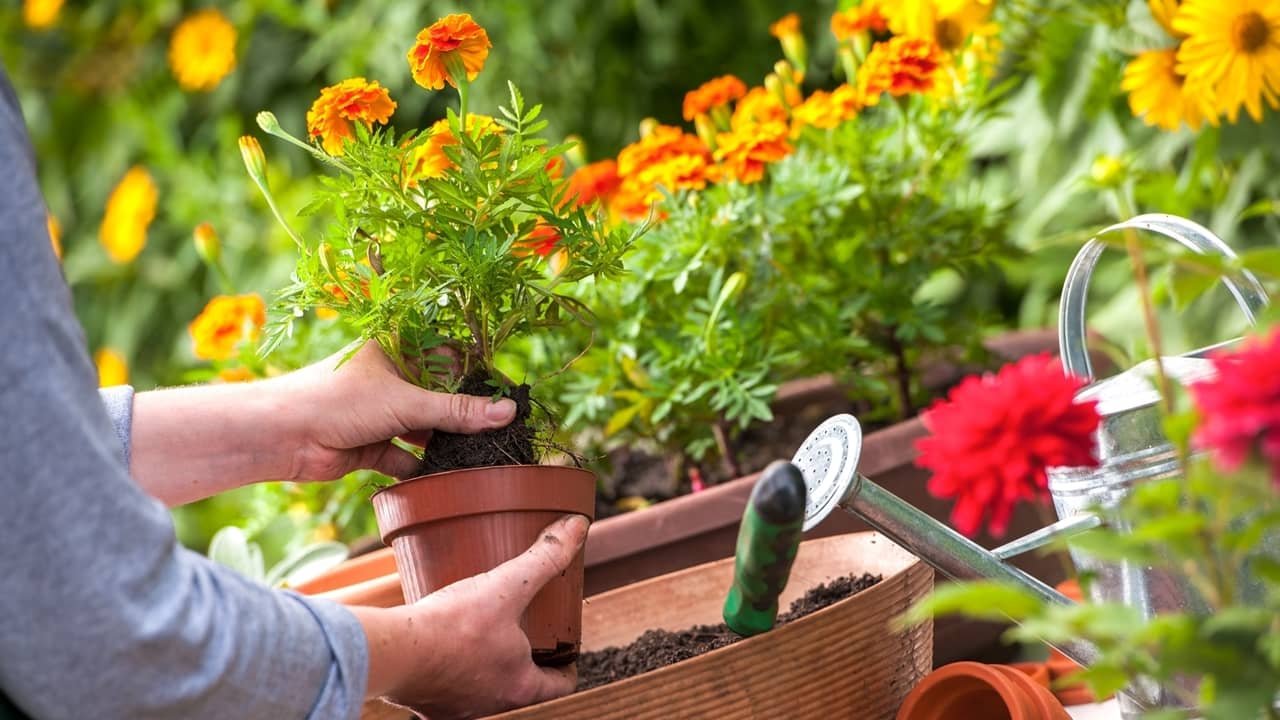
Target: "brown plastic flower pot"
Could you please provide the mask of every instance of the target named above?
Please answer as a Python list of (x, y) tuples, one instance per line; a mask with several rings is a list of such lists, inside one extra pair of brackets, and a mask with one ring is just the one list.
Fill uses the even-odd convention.
[(924, 678), (907, 697), (897, 714), (897, 720), (1039, 720), (1070, 720), (1069, 715), (1052, 693), (1021, 670), (1012, 667), (969, 662), (959, 662), (942, 667)]
[[(419, 477), (387, 487), (373, 495), (372, 501), (383, 540), (393, 549), (405, 601), (411, 603), (454, 582), (490, 570), (529, 549), (548, 525), (569, 512), (594, 517), (595, 474), (581, 469), (555, 466), (507, 466), (467, 469)], [(549, 582), (530, 604), (521, 623), (531, 643), (535, 663), (553, 665), (575, 660), (580, 642), (583, 586), (583, 561), (581, 553), (567, 572)]]

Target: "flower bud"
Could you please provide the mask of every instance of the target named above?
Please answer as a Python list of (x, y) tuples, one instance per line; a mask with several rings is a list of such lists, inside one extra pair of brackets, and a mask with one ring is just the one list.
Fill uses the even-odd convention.
[(210, 265), (217, 265), (220, 261), (220, 241), (214, 229), (210, 223), (204, 222), (196, 226), (193, 233), (193, 240), (198, 256), (206, 263)]
[(268, 111), (262, 111), (257, 114), (256, 121), (260, 128), (269, 134), (276, 134), (283, 131), (275, 115)]
[(266, 176), (265, 157), (261, 146), (256, 138), (247, 135), (239, 137), (239, 145), (243, 161), (250, 177), (258, 184), (264, 184)]
[(562, 274), (569, 264), (569, 256), (567, 250), (561, 249), (553, 253), (548, 260), (548, 264), (551, 271), (554, 275), (558, 275)]
[(572, 165), (572, 167), (577, 168), (585, 166), (587, 162), (585, 151), (585, 144), (582, 138), (574, 133), (565, 137), (564, 142), (571, 145), (569, 149), (565, 151), (564, 155)]
[(648, 137), (659, 125), (658, 121), (655, 118), (647, 117), (642, 119), (639, 125), (639, 134), (640, 138)]
[(1123, 184), (1128, 168), (1125, 160), (1114, 155), (1102, 154), (1095, 158), (1090, 169), (1090, 180), (1099, 187), (1108, 188), (1115, 188)]

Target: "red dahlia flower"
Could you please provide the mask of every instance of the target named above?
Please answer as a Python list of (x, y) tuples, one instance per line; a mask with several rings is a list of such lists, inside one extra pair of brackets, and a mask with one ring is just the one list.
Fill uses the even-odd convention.
[(970, 376), (921, 416), (931, 435), (916, 442), (920, 455), (915, 463), (934, 472), (927, 489), (936, 497), (955, 500), (951, 521), (964, 535), (975, 535), (985, 520), (991, 535), (1003, 536), (1017, 502), (1044, 497), (1047, 485), (1046, 468), (1057, 466), (1096, 466), (1094, 433), (1099, 423), (1095, 401), (1076, 403), (1073, 397), (1084, 381), (1065, 375), (1059, 361), (1045, 354), (1028, 357), (1002, 368), (996, 375)]
[(1239, 352), (1215, 354), (1213, 360), (1217, 375), (1216, 379), (1194, 384), (1189, 389), (1202, 420), (1192, 437), (1198, 447), (1211, 451), (1218, 467), (1228, 471), (1236, 469), (1256, 452), (1270, 465), (1273, 483), (1280, 487), (1280, 328), (1267, 336), (1250, 339)]

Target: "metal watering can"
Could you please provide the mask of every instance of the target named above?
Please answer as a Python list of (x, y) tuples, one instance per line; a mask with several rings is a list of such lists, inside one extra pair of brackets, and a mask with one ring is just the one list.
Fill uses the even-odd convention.
[[(1102, 421), (1097, 432), (1099, 468), (1051, 468), (1047, 480), (1059, 522), (989, 551), (857, 473), (862, 441), (861, 426), (851, 414), (829, 418), (811, 434), (792, 460), (806, 480), (805, 531), (815, 526), (838, 507), (852, 513), (947, 576), (959, 580), (987, 579), (1011, 582), (1051, 602), (1065, 604), (1072, 600), (1005, 561), (1050, 542), (1101, 525), (1096, 509), (1116, 507), (1138, 482), (1177, 475), (1176, 454), (1161, 429), (1159, 398), (1152, 379), (1155, 361), (1147, 361), (1109, 379), (1096, 382), (1085, 344), (1085, 309), (1089, 279), (1105, 246), (1095, 237), (1082, 248), (1071, 265), (1064, 287), (1060, 315), (1059, 341), (1065, 370), (1093, 382), (1076, 395), (1082, 399), (1097, 399)], [(1102, 562), (1072, 551), (1077, 567), (1097, 575), (1090, 592), (1095, 601), (1123, 602), (1150, 615), (1170, 611), (1204, 611), (1205, 605), (1184, 577), (1132, 563)], [(1099, 235), (1122, 230), (1149, 231), (1177, 242), (1198, 253), (1236, 257), (1223, 241), (1198, 224), (1175, 216), (1150, 214), (1106, 228)], [(1119, 703), (1125, 719), (1159, 708), (1185, 707), (1170, 690), (1149, 682), (1136, 682), (1120, 694)], [(1253, 275), (1243, 272), (1223, 280), (1251, 325), (1267, 300), (1266, 293)], [(1161, 361), (1170, 380), (1186, 384), (1212, 375), (1212, 364), (1202, 357), (1221, 344)], [(1085, 666), (1098, 657), (1096, 648), (1082, 641), (1058, 647), (1065, 654)], [(1185, 689), (1194, 698), (1196, 688), (1189, 684)]]

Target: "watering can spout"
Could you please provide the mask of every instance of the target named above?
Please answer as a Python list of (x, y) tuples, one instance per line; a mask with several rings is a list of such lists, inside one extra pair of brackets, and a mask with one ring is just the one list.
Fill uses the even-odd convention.
[[(994, 580), (1012, 583), (1048, 602), (1068, 605), (1073, 601), (1051, 587), (1004, 561), (1008, 557), (1044, 543), (1065, 532), (1082, 530), (1089, 521), (1076, 521), (1071, 528), (1052, 526), (995, 551), (986, 549), (856, 472), (862, 442), (860, 425), (852, 415), (838, 415), (827, 420), (810, 435), (793, 460), (805, 478), (808, 499), (804, 528), (810, 530), (838, 507), (859, 517), (894, 542), (924, 560), (944, 575), (957, 580)], [(1089, 665), (1098, 658), (1098, 650), (1089, 643), (1075, 642), (1057, 648), (1081, 665)]]

